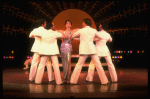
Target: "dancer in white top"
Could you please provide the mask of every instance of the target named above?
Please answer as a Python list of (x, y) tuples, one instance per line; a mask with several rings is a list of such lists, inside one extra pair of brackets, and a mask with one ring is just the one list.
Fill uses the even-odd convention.
[[(118, 78), (117, 80), (117, 74), (114, 66), (111, 59), (111, 55), (109, 50), (106, 44), (107, 40), (108, 42), (112, 42), (112, 36), (111, 38), (110, 34), (103, 30), (102, 24), (100, 24), (99, 28), (100, 32), (98, 33), (101, 38), (101, 39), (98, 38), (94, 39), (96, 40), (96, 47), (97, 53), (99, 57), (99, 58), (104, 57), (108, 65), (108, 67), (110, 74), (112, 82), (117, 82)], [(93, 81), (94, 72), (95, 70), (95, 66), (92, 60), (89, 66), (88, 73), (88, 74), (86, 78), (86, 81), (90, 81), (89, 82)]]
[(57, 43), (57, 38), (61, 38), (64, 37), (62, 34), (56, 31), (52, 31), (54, 30), (54, 23), (53, 26), (51, 22), (49, 27), (51, 27), (51, 29), (47, 30), (45, 30), (42, 34), (37, 32), (38, 33), (34, 33), (33, 36), (41, 37), (42, 39), (42, 43), (40, 48), (38, 52), (40, 55), (41, 53), (41, 58), (38, 68), (37, 73), (35, 79), (35, 83), (37, 84), (41, 84), (44, 71), (44, 69), (46, 62), (49, 56), (51, 58), (53, 66), (54, 72), (56, 83), (57, 85), (58, 83), (58, 85), (63, 83), (61, 77), (59, 68), (59, 64), (57, 55), (59, 54), (59, 51)]
[[(29, 36), (31, 38), (35, 38), (34, 44), (33, 45), (31, 49), (31, 52), (34, 52), (33, 58), (31, 64), (29, 76), (29, 81), (34, 81), (35, 79), (37, 68), (37, 67), (39, 63), (40, 58), (40, 54), (38, 52), (41, 46), (41, 44), (42, 42), (40, 37), (36, 37), (32, 35), (35, 33), (40, 33), (41, 34), (45, 31), (46, 25), (47, 24), (45, 19), (39, 19), (38, 26), (39, 24), (39, 27), (34, 29), (33, 28), (33, 32), (32, 30)], [(51, 64), (50, 60), (48, 60), (46, 65), (47, 67), (49, 81), (53, 81), (54, 79), (52, 75), (50, 74), (52, 74), (51, 70), (50, 66), (51, 68)]]
[(104, 71), (100, 62), (97, 54), (96, 53), (96, 48), (93, 42), (95, 36), (98, 36), (99, 37), (97, 33), (98, 32), (97, 30), (90, 27), (92, 24), (91, 20), (87, 18), (88, 19), (84, 19), (82, 24), (83, 28), (78, 30), (78, 31), (73, 34), (72, 37), (75, 37), (80, 36), (79, 54), (80, 56), (78, 62), (75, 67), (73, 72), (71, 76), (70, 83), (73, 84), (77, 84), (78, 79), (81, 72), (82, 67), (84, 63), (88, 57), (89, 55), (93, 60), (94, 64), (96, 64), (96, 68), (101, 82), (101, 84), (108, 84), (109, 82)]

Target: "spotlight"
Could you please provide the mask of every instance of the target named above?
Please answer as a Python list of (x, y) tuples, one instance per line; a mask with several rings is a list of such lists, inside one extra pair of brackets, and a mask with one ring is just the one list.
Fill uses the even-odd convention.
[(125, 54), (125, 51), (124, 52)]
[(3, 59), (7, 58), (5, 57), (4, 55)]
[(144, 50), (141, 52), (144, 53)]
[(14, 56), (12, 56), (12, 59), (14, 59)]
[(123, 51), (120, 52), (123, 53)]
[(132, 50), (129, 52), (132, 53)]
[(6, 59), (8, 59), (8, 56), (6, 56)]
[(114, 56), (111, 57), (114, 58)]
[(29, 56), (26, 57), (29, 59)]
[(130, 53), (130, 51), (127, 52)]
[(137, 53), (139, 53), (139, 50), (137, 50)]
[(118, 51), (119, 54), (121, 51)]
[(117, 58), (117, 56), (114, 57)]
[(11, 56), (8, 57), (11, 58)]
[(120, 56), (120, 59), (122, 59), (122, 56)]
[(121, 57), (117, 56), (118, 59)]
[(118, 53), (118, 51), (115, 52)]
[(15, 51), (11, 51), (13, 55), (14, 52)]

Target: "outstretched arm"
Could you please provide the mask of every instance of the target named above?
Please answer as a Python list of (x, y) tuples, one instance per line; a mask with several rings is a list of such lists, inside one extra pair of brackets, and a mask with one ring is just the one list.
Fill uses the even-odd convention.
[(63, 38), (67, 38), (67, 36), (64, 32), (64, 30), (55, 30), (60, 33), (65, 37)]
[(71, 34), (69, 38), (70, 40), (72, 38), (73, 34), (74, 34), (80, 29), (78, 28), (73, 30), (72, 30)]

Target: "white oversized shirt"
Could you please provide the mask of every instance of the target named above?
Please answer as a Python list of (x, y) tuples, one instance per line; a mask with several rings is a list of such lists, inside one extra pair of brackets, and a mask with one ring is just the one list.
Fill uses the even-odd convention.
[(97, 33), (99, 32), (97, 30), (90, 27), (91, 26), (87, 26), (85, 27), (81, 29), (80, 29), (71, 36), (74, 37), (80, 36), (80, 40), (79, 51), (79, 55), (88, 55), (97, 54), (95, 45), (94, 45), (93, 41), (95, 36), (97, 35), (98, 37)]
[(103, 57), (110, 55), (109, 49), (108, 48), (106, 44), (108, 40), (111, 41), (112, 41), (112, 36), (111, 38), (110, 34), (103, 30), (99, 32), (98, 31), (98, 36), (99, 34), (100, 38), (97, 42), (96, 40), (96, 48), (98, 56)]
[(34, 36), (37, 36), (42, 38), (42, 43), (40, 48), (38, 52), (39, 54), (44, 55), (55, 55), (59, 54), (59, 49), (57, 43), (57, 38), (60, 38), (64, 36), (60, 33), (56, 31), (54, 31), (50, 29), (51, 30), (46, 30), (46, 32), (40, 33), (35, 33)]
[[(42, 42), (40, 37), (35, 37), (34, 36), (35, 40), (32, 46), (31, 51), (32, 52), (38, 52), (41, 45), (41, 41)], [(37, 33), (41, 33), (41, 34), (45, 31), (44, 27), (41, 26), (41, 27), (36, 28), (32, 31), (31, 32), (29, 36), (30, 38), (33, 37), (34, 34)]]

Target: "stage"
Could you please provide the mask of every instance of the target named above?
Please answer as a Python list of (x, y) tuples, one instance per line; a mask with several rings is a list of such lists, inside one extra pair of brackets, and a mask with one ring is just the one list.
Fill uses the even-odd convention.
[[(28, 98), (77, 98), (123, 98), (144, 97), (148, 97), (148, 69), (140, 68), (119, 68), (117, 69), (118, 81), (117, 83), (111, 83), (107, 85), (101, 85), (97, 72), (95, 72), (93, 82), (86, 82), (85, 80), (87, 73), (87, 71), (82, 71), (79, 78), (77, 85), (68, 85), (70, 84), (62, 85), (56, 85), (55, 81), (51, 82), (48, 82), (47, 71), (45, 70), (43, 77), (42, 83), (41, 85), (37, 85), (32, 82), (28, 82), (29, 70), (24, 70), (21, 68), (6, 68), (4, 69), (3, 70), (2, 76), (3, 90), (3, 97), (7, 97)], [(108, 70), (104, 70), (109, 80), (110, 82), (110, 76)], [(63, 75), (62, 70), (61, 72), (61, 78)]]

